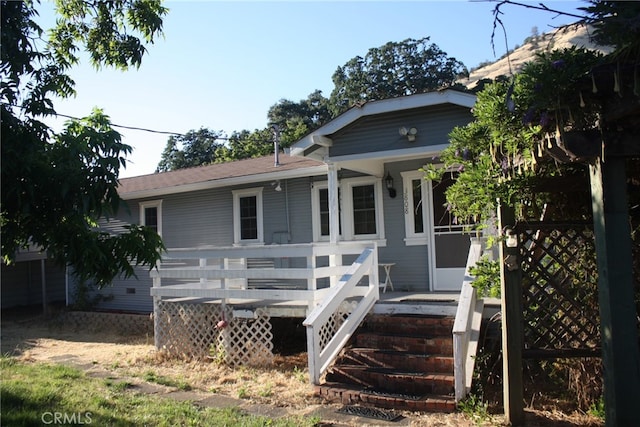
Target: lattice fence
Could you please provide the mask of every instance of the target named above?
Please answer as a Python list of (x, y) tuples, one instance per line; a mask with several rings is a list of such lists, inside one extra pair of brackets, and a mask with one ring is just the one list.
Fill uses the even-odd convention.
[(597, 271), (594, 236), (589, 226), (585, 224), (533, 224), (529, 223), (519, 227), (522, 261), (523, 284), (524, 348), (525, 354), (533, 357), (583, 355), (596, 352), (600, 342), (597, 279)]
[(357, 305), (357, 301), (343, 301), (339, 307), (327, 321), (319, 330), (319, 346), (320, 350), (323, 350), (339, 329), (344, 322), (355, 308)]
[(156, 314), (158, 322), (155, 332), (160, 349), (171, 355), (198, 358), (212, 357), (217, 360), (232, 365), (267, 365), (273, 362), (273, 348), (270, 318), (266, 310), (257, 308), (251, 318), (234, 317), (231, 308), (212, 303), (176, 302), (160, 301)]

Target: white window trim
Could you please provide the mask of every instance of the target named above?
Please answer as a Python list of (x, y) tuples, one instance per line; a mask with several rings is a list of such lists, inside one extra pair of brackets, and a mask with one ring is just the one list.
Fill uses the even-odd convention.
[[(341, 202), (340, 204), (341, 208), (340, 217), (342, 233), (339, 240), (344, 241), (376, 240), (381, 247), (386, 245), (384, 225), (384, 215), (383, 196), (381, 179), (374, 177), (359, 177), (357, 178), (347, 178), (340, 181), (339, 187)], [(376, 211), (376, 234), (360, 235), (355, 235), (354, 231), (353, 214), (352, 187), (361, 185), (374, 185), (374, 192)], [(312, 192), (312, 224), (314, 241), (328, 241), (330, 236), (320, 236), (320, 215), (319, 190), (327, 188), (328, 182), (314, 182)]]
[[(401, 172), (403, 183), (403, 208), (405, 221), (405, 242), (406, 246), (427, 245), (431, 243), (429, 232), (432, 224), (430, 219), (432, 198), (430, 182), (424, 179), (424, 173), (417, 171), (409, 171)], [(412, 182), (417, 179), (421, 179), (422, 210), (424, 231), (421, 233), (415, 233), (415, 223), (412, 211), (414, 205), (413, 192), (413, 186)]]
[[(328, 181), (324, 181), (320, 182), (314, 182), (312, 188), (312, 198), (311, 202), (312, 206), (312, 222), (313, 242), (322, 242), (331, 240), (329, 235), (325, 236), (321, 235), (321, 227), (320, 196), (320, 190), (328, 189)], [(340, 217), (339, 222), (341, 225), (343, 222), (342, 216), (345, 209), (341, 208), (339, 213)], [(342, 240), (342, 233), (339, 234), (339, 239)], [(339, 190), (340, 198), (343, 191)], [(339, 206), (341, 206), (341, 202), (338, 202)]]
[[(263, 210), (263, 199), (262, 195), (263, 191), (263, 187), (258, 187), (232, 191), (233, 197), (233, 213), (234, 235), (234, 244), (238, 245), (253, 244), (264, 244)], [(252, 196), (256, 196), (257, 220), (257, 239), (241, 239), (240, 214), (240, 199), (243, 197), (250, 197)]]
[(151, 201), (139, 202), (139, 221), (140, 225), (146, 226), (145, 221), (145, 210), (148, 208), (153, 208), (153, 207), (157, 208), (157, 232), (160, 237), (162, 237), (162, 204), (163, 200), (153, 200)]

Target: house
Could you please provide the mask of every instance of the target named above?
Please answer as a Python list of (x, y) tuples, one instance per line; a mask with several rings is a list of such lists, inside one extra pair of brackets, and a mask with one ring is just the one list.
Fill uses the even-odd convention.
[[(142, 224), (156, 228), (168, 248), (225, 247), (253, 247), (257, 245), (290, 244), (376, 241), (380, 262), (396, 264), (390, 270), (394, 291), (428, 292), (460, 291), (470, 239), (445, 209), (444, 192), (447, 182), (433, 184), (424, 180), (420, 169), (424, 164), (438, 162), (438, 153), (448, 144), (448, 134), (454, 126), (464, 125), (472, 120), (471, 109), (475, 101), (474, 95), (449, 90), (372, 102), (353, 108), (305, 137), (293, 146), (290, 153), (279, 156), (278, 163), (270, 156), (122, 179), (119, 191), (129, 208), (116, 221)], [(152, 311), (153, 305), (149, 292), (151, 280), (146, 269), (140, 269), (137, 280), (117, 280), (112, 287), (105, 289), (100, 308), (148, 312)], [(330, 236), (331, 220), (337, 221), (339, 231), (336, 236)], [(331, 204), (339, 199), (338, 210)]]
[[(446, 210), (444, 192), (455, 177), (452, 171), (441, 183), (426, 182), (420, 169), (426, 164), (439, 164), (439, 154), (447, 145), (451, 129), (470, 123), (476, 96), (452, 89), (370, 102), (352, 108), (295, 143), (289, 153), (122, 179), (118, 192), (128, 206), (102, 226), (115, 232), (125, 224), (136, 223), (155, 228), (168, 248), (158, 269), (137, 268), (137, 278), (116, 279), (111, 287), (95, 291), (100, 309), (154, 313), (156, 347), (182, 354), (208, 355), (213, 346), (222, 346), (226, 359), (232, 363), (245, 363), (270, 354), (269, 317), (294, 317), (306, 319), (310, 372), (315, 384), (367, 313), (408, 309), (417, 314), (429, 306), (424, 301), (430, 295), (456, 301), (460, 292), (472, 292), (464, 278), (470, 252), (478, 254), (467, 233)], [(403, 307), (378, 304), (380, 293), (409, 301), (416, 297), (423, 302)], [(469, 319), (476, 308), (473, 298), (464, 297), (463, 311)], [(468, 320), (464, 320), (461, 332), (468, 342)], [(451, 342), (451, 327), (447, 333)]]

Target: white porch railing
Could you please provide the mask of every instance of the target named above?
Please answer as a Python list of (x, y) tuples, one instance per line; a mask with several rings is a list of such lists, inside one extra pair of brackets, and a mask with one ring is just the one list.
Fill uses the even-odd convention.
[(470, 390), (473, 377), (473, 372), (482, 318), (484, 303), (483, 299), (477, 299), (477, 293), (472, 284), (474, 278), (470, 275), (469, 271), (483, 255), (483, 242), (478, 239), (472, 239), (466, 266), (465, 275), (458, 304), (453, 330), (454, 369), (455, 395), (456, 403), (464, 398)]
[[(321, 303), (309, 315), (303, 323), (307, 329), (307, 341), (309, 364), (309, 371), (311, 383), (318, 384), (322, 374), (334, 360), (365, 317), (379, 298), (378, 264), (377, 259), (377, 249), (374, 243), (373, 247), (365, 249), (355, 262), (349, 267), (336, 286), (332, 287)], [(367, 274), (369, 282), (365, 292), (350, 313), (343, 315), (340, 311), (341, 307), (345, 301), (359, 294), (358, 290), (364, 288), (356, 285)]]
[[(180, 248), (169, 249), (163, 257), (163, 263), (149, 273), (154, 281), (151, 291), (154, 301), (154, 311), (157, 312), (158, 304), (164, 299), (199, 300), (216, 300), (223, 304), (243, 304), (249, 301), (263, 305), (288, 303), (306, 306), (307, 315), (331, 290), (330, 284), (338, 283), (338, 279), (351, 268), (342, 264), (343, 256), (357, 257), (367, 249), (373, 248), (372, 258), (377, 259), (377, 248), (373, 242), (345, 242), (337, 245), (317, 244), (268, 245), (260, 246)], [(372, 264), (376, 267), (371, 270), (377, 281), (377, 264)], [(352, 296), (363, 293), (363, 287), (359, 287)], [(254, 269), (247, 260), (253, 260), (259, 267)]]

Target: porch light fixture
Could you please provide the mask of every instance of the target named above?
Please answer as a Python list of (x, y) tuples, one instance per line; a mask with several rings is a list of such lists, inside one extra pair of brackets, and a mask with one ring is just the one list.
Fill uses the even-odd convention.
[(385, 183), (385, 185), (391, 198), (395, 198), (396, 196), (396, 191), (394, 188), (394, 181), (392, 177), (388, 171), (387, 174), (385, 178), (384, 177)]
[(414, 142), (416, 138), (416, 136), (418, 132), (417, 128), (413, 127), (410, 128), (402, 127), (399, 130), (399, 134), (402, 136), (406, 137), (409, 142)]
[(272, 183), (272, 186), (275, 186), (274, 190), (278, 192), (280, 192), (282, 189), (281, 185), (280, 180), (277, 180)]

